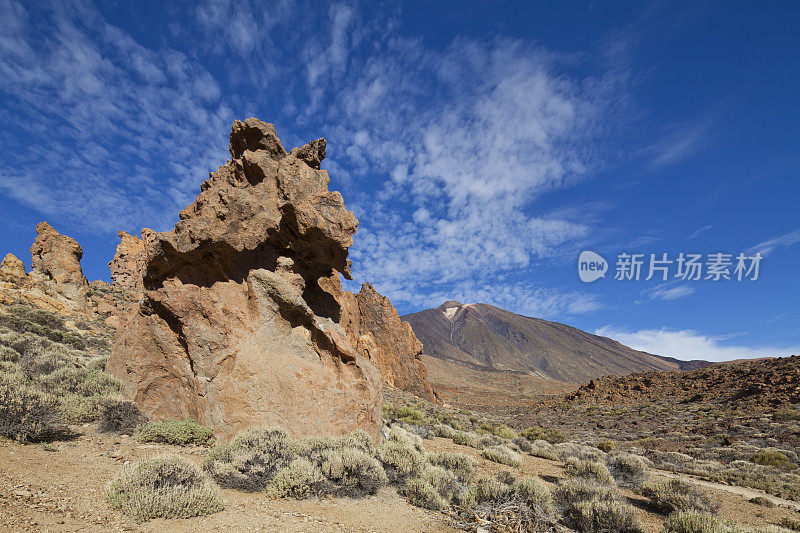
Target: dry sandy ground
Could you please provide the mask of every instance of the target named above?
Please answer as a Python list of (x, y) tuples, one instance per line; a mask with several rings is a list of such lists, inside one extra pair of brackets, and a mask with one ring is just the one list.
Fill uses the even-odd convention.
[(577, 389), (578, 385), (540, 377), (531, 374), (480, 370), (447, 362), (437, 358), (423, 355), (422, 359), (428, 371), (427, 379), (444, 401), (458, 406), (490, 412), (497, 408), (506, 408), (510, 406), (524, 406), (551, 396), (571, 392)]
[[(411, 506), (391, 488), (384, 488), (375, 496), (357, 500), (348, 499), (270, 500), (262, 494), (249, 494), (228, 490), (222, 491), (227, 509), (212, 516), (185, 520), (157, 520), (139, 526), (109, 509), (104, 500), (104, 491), (108, 483), (121, 472), (127, 462), (166, 452), (177, 453), (199, 463), (206, 450), (156, 445), (142, 445), (127, 437), (115, 437), (96, 433), (92, 428), (84, 428), (86, 435), (72, 442), (57, 443), (47, 448), (40, 445), (21, 445), (12, 441), (0, 440), (0, 531), (131, 531), (154, 532), (214, 531), (365, 532), (455, 532), (444, 515)], [(794, 503), (772, 498), (780, 506), (767, 509), (747, 501), (759, 491), (742, 490), (710, 483), (707, 489), (722, 505), (721, 516), (744, 524), (759, 525), (776, 524), (784, 515), (800, 520), (800, 512), (791, 507)], [(550, 483), (562, 475), (559, 463), (526, 455), (520, 472), (525, 475), (537, 475)], [(458, 451), (480, 459), (482, 471), (495, 473), (507, 467), (481, 459), (478, 451), (438, 438), (424, 443), (430, 451)], [(643, 499), (631, 493), (624, 494), (638, 507), (648, 531), (660, 532), (663, 517), (646, 512)], [(671, 474), (656, 472), (655, 476), (666, 477)]]

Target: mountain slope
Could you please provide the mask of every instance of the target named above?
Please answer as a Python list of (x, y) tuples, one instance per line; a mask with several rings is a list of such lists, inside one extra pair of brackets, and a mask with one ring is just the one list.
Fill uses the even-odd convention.
[(544, 377), (567, 382), (582, 383), (604, 375), (621, 375), (645, 371), (668, 371), (698, 368), (708, 364), (701, 361), (684, 362), (657, 356), (630, 348), (608, 338), (599, 336), (559, 323), (523, 316), (486, 304), (464, 304), (454, 301), (448, 301), (436, 308), (406, 315), (401, 318), (410, 323), (417, 337), (422, 341), (426, 355), (479, 369), (529, 372)]

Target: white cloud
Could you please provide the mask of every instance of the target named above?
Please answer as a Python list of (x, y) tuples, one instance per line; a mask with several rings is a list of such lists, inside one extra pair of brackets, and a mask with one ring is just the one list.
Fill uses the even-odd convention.
[(609, 337), (635, 349), (658, 355), (671, 357), (683, 360), (699, 359), (718, 362), (739, 359), (784, 356), (795, 354), (800, 354), (800, 346), (790, 347), (782, 346), (752, 346), (728, 345), (723, 343), (726, 337), (707, 336), (692, 330), (678, 330), (658, 329), (631, 331), (620, 330), (612, 326), (606, 326), (594, 331), (598, 335)]
[(779, 248), (788, 247), (800, 242), (800, 227), (798, 229), (760, 243), (754, 246), (747, 251), (750, 253), (761, 253), (762, 256), (767, 256), (775, 250)]
[(671, 287), (664, 285), (660, 285), (647, 291), (646, 292), (651, 300), (664, 300), (669, 301), (687, 297), (694, 293), (696, 291), (693, 287), (686, 285), (682, 285)]

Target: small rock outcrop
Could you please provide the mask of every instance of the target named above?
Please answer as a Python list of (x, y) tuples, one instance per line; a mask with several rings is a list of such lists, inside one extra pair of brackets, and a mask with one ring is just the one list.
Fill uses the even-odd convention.
[(81, 246), (72, 238), (60, 234), (46, 222), (41, 222), (36, 226), (37, 236), (31, 247), (32, 263), (32, 270), (29, 275), (31, 281), (43, 287), (46, 293), (62, 301), (67, 307), (80, 312), (85, 312), (91, 307), (89, 284), (84, 276), (80, 263), (83, 253)]
[(131, 235), (124, 231), (119, 231), (118, 236), (120, 240), (113, 258), (108, 264), (112, 281), (112, 287), (117, 299), (119, 307), (124, 310), (128, 305), (140, 300), (144, 292), (143, 279), (145, 252), (146, 242), (150, 242), (155, 232), (146, 228), (141, 232), (142, 238)]
[(325, 154), (324, 138), (286, 153), (272, 125), (253, 118), (233, 123), (229, 147), (232, 158), (205, 181), (195, 202), (182, 211), (173, 231), (153, 233), (141, 241), (143, 250), (133, 257), (139, 243), (123, 237), (111, 270), (117, 270), (113, 283), (142, 291), (142, 298), (120, 316), (120, 326), (106, 370), (126, 382), (126, 393), (148, 417), (156, 419), (190, 417), (213, 428), (224, 439), (252, 425), (283, 425), (296, 436), (344, 434), (360, 427), (378, 439), (381, 417), (380, 375), (373, 364), (352, 346), (340, 324), (342, 309), (339, 301), (319, 285), (339, 271), (349, 277), (348, 250), (358, 223), (338, 192), (330, 191), (327, 171), (318, 169)]
[(14, 255), (9, 252), (3, 259), (0, 265), (0, 278), (7, 281), (16, 282), (20, 282), (27, 279), (27, 273), (24, 265), (22, 261)]
[(344, 312), (342, 323), (351, 342), (359, 353), (373, 362), (381, 374), (383, 382), (391, 386), (411, 393), (430, 401), (439, 401), (427, 378), (427, 370), (421, 359), (423, 345), (414, 334), (410, 324), (401, 320), (396, 309), (388, 299), (377, 292), (371, 284), (365, 282), (357, 294), (345, 292), (342, 297)]

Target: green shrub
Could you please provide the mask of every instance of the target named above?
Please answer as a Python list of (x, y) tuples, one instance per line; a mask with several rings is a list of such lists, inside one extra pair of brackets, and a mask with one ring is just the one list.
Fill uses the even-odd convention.
[(484, 449), (481, 454), (482, 457), (491, 461), (517, 468), (521, 465), (522, 462), (520, 456), (505, 446), (500, 445)]
[(606, 466), (614, 481), (620, 486), (634, 489), (638, 489), (646, 482), (648, 474), (648, 468), (643, 458), (634, 454), (626, 453), (616, 453), (606, 458)]
[(110, 507), (124, 513), (136, 521), (141, 522), (154, 518), (185, 518), (208, 515), (223, 509), (223, 503), (218, 491), (203, 475), (198, 469), (191, 464), (175, 456), (166, 456), (142, 461), (126, 469), (122, 476), (113, 482), (105, 495)]
[(614, 449), (616, 448), (616, 443), (612, 441), (608, 440), (601, 442), (597, 444), (597, 448), (606, 453), (610, 452)]
[(104, 432), (127, 434), (132, 434), (137, 427), (147, 421), (145, 417), (141, 414), (136, 404), (130, 401), (112, 397), (104, 399), (99, 403), (99, 429)]
[(531, 443), (531, 449), (529, 453), (534, 456), (543, 458), (551, 460), (555, 460), (559, 457), (553, 445), (543, 440), (536, 440)]
[(678, 511), (716, 511), (719, 505), (712, 501), (708, 495), (696, 485), (676, 478), (663, 483), (646, 483), (642, 489), (642, 494), (650, 500), (652, 506), (658, 511), (667, 514)]
[(184, 420), (168, 420), (156, 422), (151, 422), (141, 425), (136, 428), (135, 435), (140, 442), (150, 442), (161, 443), (184, 446), (189, 445), (208, 445), (213, 443), (214, 437), (213, 430), (190, 419)]
[(378, 449), (378, 457), (382, 463), (389, 478), (394, 482), (401, 483), (407, 479), (419, 477), (426, 462), (422, 447), (406, 436), (393, 429), (389, 437)]
[(534, 427), (527, 428), (519, 434), (532, 442), (538, 440), (543, 440), (551, 444), (556, 444), (564, 442), (566, 439), (564, 435), (557, 429), (552, 428), (544, 429), (535, 425)]
[(0, 435), (22, 442), (43, 442), (68, 438), (74, 435), (60, 420), (60, 406), (55, 397), (23, 384), (11, 383), (0, 379)]
[(424, 412), (420, 409), (408, 406), (397, 406), (389, 404), (384, 404), (383, 409), (384, 418), (391, 420), (398, 420), (408, 424), (421, 425), (427, 425), (430, 421)]
[(579, 502), (567, 510), (564, 515), (564, 520), (568, 526), (580, 532), (589, 533), (604, 533), (608, 532), (631, 533), (644, 533), (645, 530), (632, 506), (621, 502), (594, 499), (592, 500)]
[(544, 483), (537, 479), (532, 477), (525, 477), (514, 482), (513, 489), (516, 495), (535, 515), (541, 521), (552, 521), (555, 515), (553, 498), (550, 491)]
[(210, 451), (204, 462), (203, 467), (221, 486), (250, 492), (266, 490), (270, 481), (277, 471), (288, 466), (296, 457), (296, 447), (282, 428), (255, 428), (239, 434), (229, 443), (215, 446)]
[(465, 431), (460, 431), (455, 434), (452, 439), (455, 444), (477, 448), (479, 447), (479, 443), (480, 437), (477, 433), (473, 432)]
[(529, 453), (533, 450), (533, 444), (527, 439), (523, 437), (518, 437), (513, 439), (512, 443), (522, 452)]
[(483, 475), (479, 475), (475, 481), (475, 503), (492, 502), (499, 502), (508, 499), (509, 495), (513, 493), (513, 488), (508, 484), (498, 479)]
[(9, 346), (0, 345), (0, 361), (13, 363), (19, 361), (21, 355), (17, 351)]
[(765, 449), (757, 452), (753, 455), (752, 460), (754, 463), (765, 466), (772, 466), (778, 468), (789, 468), (792, 464), (785, 454), (778, 450), (772, 449)]
[(276, 498), (289, 497), (300, 499), (306, 498), (316, 492), (318, 486), (322, 480), (322, 475), (319, 469), (307, 459), (303, 458), (296, 458), (289, 463), (289, 465), (277, 471), (275, 475), (269, 482), (266, 489), (269, 495)]
[(435, 436), (449, 439), (453, 439), (457, 432), (456, 430), (449, 425), (443, 424), (435, 424), (433, 430)]
[(613, 500), (615, 496), (615, 492), (613, 487), (609, 485), (599, 483), (594, 480), (583, 478), (570, 478), (559, 481), (553, 492), (554, 499), (559, 508), (563, 509), (567, 509), (579, 502), (592, 500), (609, 501)]
[(462, 482), (466, 483), (473, 477), (478, 463), (471, 457), (460, 453), (442, 452), (437, 453), (431, 453), (426, 455), (427, 461), (432, 465), (442, 467), (454, 473), (457, 478)]
[(498, 426), (491, 426), (488, 431), (492, 434), (500, 438), (505, 439), (512, 440), (518, 437), (518, 433), (505, 425), (500, 425)]
[(564, 471), (567, 476), (590, 479), (602, 484), (609, 484), (613, 482), (611, 475), (607, 467), (598, 461), (582, 460), (572, 457), (567, 460), (564, 467)]
[(440, 511), (445, 509), (448, 505), (445, 499), (439, 493), (434, 486), (425, 480), (420, 478), (407, 479), (403, 487), (403, 492), (406, 496), (410, 504), (420, 507)]
[(378, 460), (361, 449), (353, 447), (335, 447), (324, 451), (320, 456), (321, 462), (319, 468), (327, 480), (327, 484), (320, 490), (329, 494), (344, 495), (352, 497), (368, 494), (375, 494), (379, 488), (387, 483), (388, 479), (383, 467)]
[(698, 511), (683, 511), (674, 513), (668, 516), (664, 523), (664, 533), (729, 533), (731, 530), (724, 522), (710, 514)]

